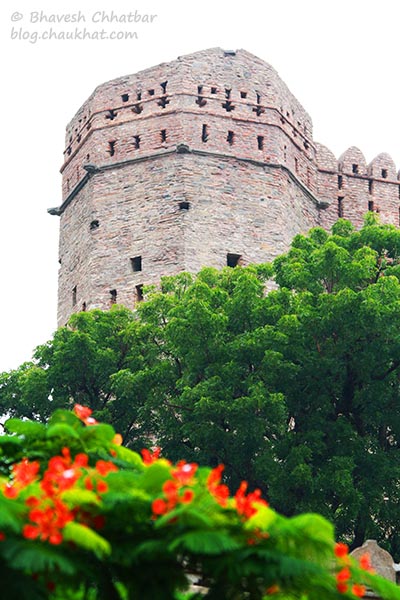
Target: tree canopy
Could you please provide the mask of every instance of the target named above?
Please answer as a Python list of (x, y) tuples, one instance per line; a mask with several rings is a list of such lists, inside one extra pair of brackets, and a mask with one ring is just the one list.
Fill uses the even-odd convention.
[(340, 219), (329, 234), (320, 227), (295, 237), (289, 251), (269, 265), (203, 270), (196, 276), (185, 273), (162, 280), (160, 289), (148, 289), (146, 299), (134, 313), (118, 306), (105, 313), (97, 310), (72, 315), (69, 325), (58, 330), (52, 340), (36, 349), (33, 361), (0, 376), (0, 410), (12, 416), (46, 420), (54, 409), (71, 407), (76, 402), (92, 407), (95, 417), (110, 423), (123, 435), (124, 444), (135, 450), (157, 443), (172, 460), (183, 459), (213, 466), (225, 463), (227, 482), (234, 487), (243, 479), (262, 490), (275, 508), (289, 516), (305, 511), (318, 511), (335, 523), (338, 536), (357, 547), (367, 538), (376, 538), (400, 560), (400, 462), (398, 449), (400, 432), (400, 231), (391, 225), (379, 225), (370, 214), (361, 230), (355, 231), (349, 222)]

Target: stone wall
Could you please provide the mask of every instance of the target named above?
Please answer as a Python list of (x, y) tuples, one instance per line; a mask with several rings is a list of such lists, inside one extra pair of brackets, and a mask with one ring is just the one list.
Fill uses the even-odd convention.
[(243, 264), (268, 261), (287, 249), (294, 235), (316, 225), (330, 227), (339, 215), (349, 218), (359, 227), (366, 210), (379, 210), (383, 220), (397, 225), (399, 221), (400, 184), (393, 160), (386, 154), (379, 155), (368, 167), (360, 150), (352, 147), (337, 160), (328, 149), (313, 141), (311, 119), (271, 66), (246, 51), (226, 52), (217, 48), (181, 57), (174, 61), (100, 85), (73, 118), (67, 128), (64, 154), (62, 204), (49, 212), (60, 215), (59, 325), (66, 323), (71, 312), (93, 307), (107, 308), (115, 300), (132, 308), (141, 296), (141, 285), (158, 282), (161, 276), (187, 270), (195, 272), (205, 265), (223, 267), (234, 255)]

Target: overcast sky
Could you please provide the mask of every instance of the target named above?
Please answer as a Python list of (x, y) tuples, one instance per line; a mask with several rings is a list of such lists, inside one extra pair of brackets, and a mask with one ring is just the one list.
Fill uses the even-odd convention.
[[(400, 44), (399, 33), (400, 0), (279, 0), (244, 2), (199, 0), (190, 2), (150, 0), (99, 2), (56, 2), (17, 0), (11, 3), (6, 0), (1, 7), (2, 47), (1, 123), (2, 127), (1, 158), (3, 191), (1, 200), (0, 235), (1, 276), (0, 313), (1, 336), (0, 355), (0, 372), (13, 368), (30, 359), (33, 349), (50, 338), (56, 327), (58, 251), (58, 218), (47, 214), (47, 208), (60, 205), (62, 180), (59, 171), (63, 158), (65, 126), (96, 86), (105, 81), (172, 60), (181, 55), (216, 46), (226, 49), (244, 48), (272, 65), (311, 116), (314, 126), (314, 139), (328, 146), (337, 157), (351, 145), (359, 146), (368, 162), (381, 152), (388, 152), (400, 169), (400, 126), (399, 122), (400, 90), (399, 67)], [(130, 35), (131, 39), (58, 40), (65, 32), (74, 33), (77, 27), (79, 37), (85, 29), (92, 35)], [(145, 15), (156, 15), (151, 23), (145, 21)], [(109, 21), (113, 12), (122, 22)], [(80, 19), (79, 23), (65, 22), (74, 17)], [(136, 12), (137, 22), (128, 22)], [(52, 39), (38, 39), (43, 33)]]

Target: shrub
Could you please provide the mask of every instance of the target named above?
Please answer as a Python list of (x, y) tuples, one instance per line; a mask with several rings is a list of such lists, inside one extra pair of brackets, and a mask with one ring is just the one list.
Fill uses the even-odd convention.
[(282, 517), (269, 507), (259, 490), (249, 491), (244, 481), (233, 496), (222, 480), (224, 466), (211, 469), (182, 461), (172, 464), (160, 455), (159, 449), (142, 451), (142, 456), (120, 445), (121, 439), (110, 425), (96, 423), (89, 409), (76, 404), (74, 411), (57, 410), (46, 424), (9, 418), (5, 425), (7, 434), (0, 437), (0, 577), (8, 598), (22, 600), (52, 599), (57, 600), (158, 600), (200, 598), (201, 594), (190, 587), (190, 581), (199, 580), (206, 598), (223, 600), (274, 598), (313, 600), (361, 597), (367, 585), (388, 600), (400, 598), (400, 593), (395, 586), (373, 574), (366, 555), (359, 564), (349, 558), (346, 544), (335, 544), (332, 525), (317, 514), (305, 514), (291, 518)]

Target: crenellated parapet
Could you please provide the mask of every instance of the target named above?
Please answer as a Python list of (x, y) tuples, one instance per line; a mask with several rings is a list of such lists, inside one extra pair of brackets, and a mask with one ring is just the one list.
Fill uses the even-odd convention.
[(321, 212), (321, 224), (327, 227), (331, 226), (340, 216), (351, 220), (355, 226), (362, 226), (363, 217), (367, 211), (374, 211), (379, 213), (382, 221), (400, 226), (400, 173), (396, 172), (396, 166), (390, 155), (386, 153), (382, 153), (377, 156), (368, 164), (362, 152), (356, 147), (350, 147), (336, 160), (333, 154), (325, 147), (318, 144), (317, 149), (318, 181), (318, 195), (327, 201), (327, 208)]
[(324, 146), (314, 141), (312, 119), (271, 66), (244, 50), (230, 51), (215, 48), (188, 55), (134, 74), (118, 78), (98, 86), (67, 126), (62, 174), (63, 178), (61, 204), (49, 212), (60, 216), (59, 324), (65, 323), (72, 312), (93, 307), (106, 308), (116, 301), (132, 308), (142, 299), (143, 286), (158, 282), (161, 276), (185, 270), (195, 272), (205, 265), (218, 267), (269, 261), (288, 248), (293, 236), (317, 225), (329, 227), (341, 216), (349, 218), (359, 227), (367, 210), (378, 211), (385, 222), (399, 224), (400, 182), (393, 160), (386, 154), (380, 154), (368, 166), (361, 151), (351, 147), (338, 159)]

